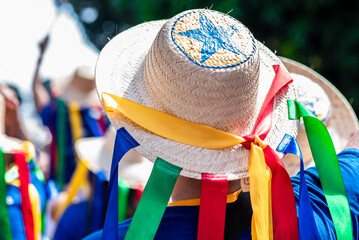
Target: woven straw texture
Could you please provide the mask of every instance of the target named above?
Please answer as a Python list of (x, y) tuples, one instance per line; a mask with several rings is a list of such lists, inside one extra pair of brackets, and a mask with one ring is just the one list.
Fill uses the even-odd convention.
[[(104, 92), (116, 95), (193, 122), (206, 124), (221, 130), (243, 136), (251, 133), (263, 102), (275, 75), (272, 65), (283, 64), (272, 52), (256, 40), (245, 26), (231, 17), (218, 12), (207, 10), (192, 10), (177, 15), (168, 20), (150, 22), (138, 25), (117, 35), (102, 50), (98, 60), (95, 77), (99, 96)], [(108, 117), (115, 128), (124, 127), (141, 145), (135, 149), (149, 160), (154, 161), (158, 156), (182, 168), (181, 175), (193, 178), (200, 179), (202, 172), (211, 173), (226, 173), (231, 180), (247, 177), (249, 151), (240, 145), (221, 150), (206, 149), (182, 144), (156, 135), (135, 124), (118, 113), (108, 113)], [(275, 149), (285, 134), (296, 135), (298, 121), (288, 120), (287, 99), (295, 99), (295, 87), (291, 84), (275, 96), (273, 122), (271, 130), (264, 141)], [(199, 38), (194, 40), (193, 33), (209, 27), (224, 34), (222, 45), (214, 51), (212, 45)], [(208, 47), (206, 57), (203, 52), (204, 44)]]

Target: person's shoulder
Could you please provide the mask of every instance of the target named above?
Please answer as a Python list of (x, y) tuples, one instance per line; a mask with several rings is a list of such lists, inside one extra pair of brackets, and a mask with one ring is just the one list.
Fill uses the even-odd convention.
[(88, 216), (88, 211), (87, 211), (89, 204), (88, 200), (74, 204), (70, 205), (63, 214), (60, 219), (55, 233), (54, 240), (59, 239), (79, 239), (83, 237), (85, 233), (85, 228)]
[[(167, 207), (164, 215), (161, 222), (155, 238), (158, 239), (185, 239), (189, 240), (197, 238), (197, 233), (199, 206), (177, 206), (175, 207)], [(118, 224), (118, 239), (124, 239), (126, 235), (128, 229), (132, 220), (133, 219), (128, 219)], [(101, 230), (87, 236), (84, 240), (100, 240), (102, 236), (103, 230)]]
[[(118, 224), (118, 239), (124, 239), (128, 229), (131, 222), (132, 218), (131, 218), (119, 223)], [(83, 240), (99, 240), (102, 238), (103, 230), (104, 229), (97, 231), (85, 237)]]

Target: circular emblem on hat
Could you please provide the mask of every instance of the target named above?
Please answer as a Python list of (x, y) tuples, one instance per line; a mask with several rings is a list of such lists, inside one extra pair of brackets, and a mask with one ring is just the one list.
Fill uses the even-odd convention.
[(177, 47), (192, 61), (200, 66), (212, 68), (223, 68), (235, 66), (246, 62), (253, 54), (255, 46), (254, 38), (245, 26), (235, 19), (227, 15), (215, 11), (207, 10), (201, 10), (187, 13), (181, 16), (175, 21), (171, 32), (172, 40)]

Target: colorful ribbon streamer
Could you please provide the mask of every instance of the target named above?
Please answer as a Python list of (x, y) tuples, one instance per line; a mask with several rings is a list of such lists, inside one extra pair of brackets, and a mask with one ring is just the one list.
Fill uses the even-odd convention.
[(107, 182), (106, 176), (104, 172), (100, 171), (95, 174), (91, 174), (93, 175), (92, 180), (93, 191), (92, 192), (92, 196), (90, 200), (90, 211), (88, 211), (89, 215), (89, 229), (88, 233), (91, 233), (99, 230), (103, 228), (104, 219), (105, 215), (107, 202), (106, 195), (106, 188), (108, 187)]
[(118, 164), (124, 155), (130, 150), (135, 147), (139, 145), (132, 137), (123, 127), (117, 130), (115, 142), (113, 155), (112, 160), (110, 178), (109, 184), (108, 199), (108, 204), (102, 237), (101, 240), (112, 240), (118, 238), (117, 223), (118, 225)]
[(226, 174), (216, 174), (202, 173), (201, 200), (199, 214), (198, 232), (197, 239), (200, 240), (216, 240), (224, 238), (225, 222), (226, 205), (228, 188), (228, 180)]
[(65, 158), (66, 144), (66, 112), (67, 110), (65, 101), (59, 98), (58, 97), (57, 104), (57, 125), (56, 132), (57, 140), (56, 138), (57, 148), (58, 157), (57, 160), (57, 177), (56, 175), (57, 184), (61, 190), (65, 182), (66, 156)]
[(249, 164), (250, 185), (251, 201), (253, 212), (252, 220), (251, 223), (252, 239), (273, 239), (272, 207), (271, 204), (271, 172), (268, 166), (266, 165), (264, 155), (262, 149), (267, 147), (262, 145), (261, 147), (252, 142), (251, 141)]
[[(272, 181), (270, 185), (268, 182), (259, 183), (268, 179), (268, 169), (264, 168), (256, 173), (263, 177), (252, 178), (250, 183), (255, 185), (260, 184), (264, 189), (268, 196), (266, 202), (261, 200), (261, 196), (251, 197), (252, 206), (256, 206), (253, 210), (255, 216), (258, 220), (263, 216), (273, 213), (273, 223), (271, 223), (271, 218), (267, 217), (263, 226), (254, 228), (254, 236), (267, 236), (271, 239), (273, 229), (269, 229), (272, 224), (274, 230), (273, 235), (274, 239), (299, 239), (295, 200), (292, 185), (288, 174), (283, 164), (274, 151), (269, 146), (265, 147), (261, 142), (267, 135), (271, 127), (274, 98), (278, 92), (289, 84), (292, 80), (287, 71), (279, 65), (274, 65), (273, 67), (276, 74), (271, 87), (266, 97), (252, 135), (240, 137), (230, 133), (224, 132), (209, 126), (188, 121), (166, 113), (161, 112), (120, 97), (102, 92), (102, 98), (105, 111), (110, 112), (118, 112), (124, 115), (140, 126), (160, 136), (185, 144), (204, 148), (215, 149), (222, 149), (241, 144), (249, 149), (254, 148), (258, 150), (251, 152), (258, 157), (254, 161), (259, 161), (264, 162), (263, 156), (272, 173)], [(254, 154), (261, 151), (263, 153)], [(286, 210), (282, 207), (287, 206)], [(272, 204), (272, 210), (269, 208)], [(254, 183), (257, 179), (259, 182)]]
[(119, 190), (118, 195), (118, 222), (122, 222), (123, 221), (127, 218), (128, 206), (128, 201), (130, 189), (128, 182), (126, 180), (120, 179), (119, 182), (118, 186)]
[(80, 106), (77, 104), (73, 102), (72, 102), (68, 104), (69, 112), (69, 117), (73, 141), (74, 143), (78, 140), (83, 136), (82, 129), (82, 121), (81, 117)]
[(239, 144), (244, 141), (244, 139), (233, 134), (216, 129), (207, 125), (191, 122), (166, 113), (162, 112), (123, 98), (107, 93), (102, 93), (102, 99), (105, 111), (110, 112), (119, 112), (140, 126), (160, 136), (185, 144), (199, 147), (213, 149), (224, 149)]
[[(124, 240), (143, 239), (154, 239), (156, 233), (168, 203), (179, 174), (182, 169), (172, 164), (167, 162), (160, 158), (157, 158), (152, 171), (134, 215)], [(141, 228), (141, 232), (137, 230)]]
[(29, 184), (29, 197), (31, 205), (33, 215), (34, 229), (34, 239), (37, 240), (41, 239), (41, 216), (40, 201), (40, 197), (38, 192), (35, 186), (31, 184)]
[(0, 239), (5, 240), (11, 240), (11, 232), (8, 213), (6, 201), (6, 194), (7, 194), (5, 178), (5, 167), (6, 169), (5, 162), (5, 155), (2, 149), (0, 147)]
[(299, 226), (299, 235), (300, 239), (307, 239), (320, 240), (319, 235), (316, 223), (314, 217), (313, 211), (309, 195), (304, 172), (304, 165), (301, 151), (297, 142), (292, 136), (286, 134), (279, 145), (278, 144), (277, 150), (286, 154), (290, 153), (295, 155), (299, 157), (300, 161), (300, 182), (299, 205), (299, 218), (298, 222)]
[(350, 210), (345, 188), (337, 157), (332, 140), (324, 124), (318, 119), (310, 113), (296, 100), (288, 100), (289, 116), (290, 119), (298, 119), (303, 116), (304, 124), (309, 143), (320, 180), (325, 195), (336, 232), (337, 238), (340, 240), (344, 239), (348, 240), (353, 238), (352, 229), (352, 224)]
[[(252, 135), (243, 137), (248, 141), (254, 143), (262, 148), (266, 164), (270, 168), (272, 175), (272, 179), (270, 185), (262, 191), (267, 192), (271, 188), (271, 197), (268, 198), (268, 204), (272, 208), (267, 210), (260, 196), (254, 197), (252, 191), (251, 200), (253, 210), (253, 216), (258, 218), (262, 215), (266, 216), (268, 211), (272, 214), (273, 222), (269, 221), (267, 225), (270, 229), (258, 226), (256, 234), (252, 232), (253, 240), (257, 236), (261, 239), (266, 235), (275, 239), (299, 239), (298, 226), (293, 188), (288, 174), (284, 165), (270, 146), (265, 147), (261, 144), (261, 140), (266, 138), (271, 128), (272, 122), (274, 98), (279, 91), (293, 81), (286, 69), (278, 65), (272, 65), (276, 74), (274, 78), (271, 86), (260, 111), (259, 116), (254, 128)], [(268, 171), (262, 167), (259, 169), (254, 169), (258, 175), (264, 177), (258, 177), (254, 179), (250, 177), (251, 186), (254, 180), (263, 187), (267, 186)], [(241, 145), (243, 145), (252, 151), (253, 144), (249, 146), (247, 142)], [(262, 161), (262, 154), (256, 154), (261, 157), (256, 161)], [(256, 148), (258, 152), (261, 149)], [(284, 204), (287, 208), (283, 208)], [(253, 206), (257, 206), (256, 210)]]
[(28, 168), (26, 160), (25, 153), (21, 151), (14, 151), (14, 159), (15, 163), (18, 167), (19, 175), (20, 186), (21, 200), (21, 208), (23, 216), (26, 236), (28, 240), (34, 240), (35, 235), (34, 228), (34, 221), (31, 203), (29, 193), (29, 175)]
[(83, 186), (87, 181), (87, 177), (88, 169), (84, 162), (80, 160), (79, 162), (78, 160), (77, 166), (70, 181), (69, 186), (68, 194), (66, 199), (58, 208), (55, 214), (55, 220), (59, 220), (63, 213), (72, 202), (73, 199), (81, 186)]

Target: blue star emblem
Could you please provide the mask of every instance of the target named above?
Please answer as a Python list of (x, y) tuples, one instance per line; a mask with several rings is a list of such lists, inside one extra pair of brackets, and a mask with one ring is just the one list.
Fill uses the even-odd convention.
[(238, 55), (243, 55), (244, 57), (248, 57), (244, 53), (240, 51), (240, 50), (230, 38), (239, 30), (234, 26), (217, 26), (208, 18), (204, 14), (200, 13), (199, 16), (200, 29), (196, 29), (177, 33), (179, 35), (188, 37), (194, 39), (203, 43), (201, 50), (201, 64), (205, 62), (208, 59), (220, 49), (227, 50)]

